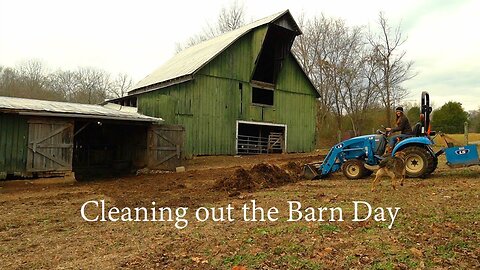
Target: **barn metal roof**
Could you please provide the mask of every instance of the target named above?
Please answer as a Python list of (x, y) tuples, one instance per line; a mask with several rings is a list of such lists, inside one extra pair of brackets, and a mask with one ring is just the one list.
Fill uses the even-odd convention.
[(23, 115), (48, 116), (59, 117), (89, 118), (100, 119), (121, 120), (147, 122), (162, 122), (164, 119), (146, 116), (138, 113), (134, 107), (120, 106), (120, 105), (108, 103), (104, 106), (98, 105), (83, 104), (30, 99), (10, 97), (0, 97), (0, 112), (13, 113), (17, 113)]
[(192, 79), (192, 75), (222, 52), (238, 39), (249, 32), (253, 29), (263, 25), (271, 23), (287, 14), (293, 23), (288, 23), (282, 22), (282, 26), (290, 28), (301, 35), (301, 31), (294, 21), (289, 11), (285, 10), (265, 18), (261, 19), (237, 29), (198, 44), (180, 52), (166, 62), (160, 67), (142, 80), (133, 87), (129, 94), (135, 94), (143, 91), (145, 87), (152, 86), (162, 83), (166, 83), (166, 85), (175, 84)]

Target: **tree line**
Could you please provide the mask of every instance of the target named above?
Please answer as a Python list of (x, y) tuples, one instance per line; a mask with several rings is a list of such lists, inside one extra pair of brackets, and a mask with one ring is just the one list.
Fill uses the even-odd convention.
[(85, 67), (79, 67), (74, 70), (57, 70), (53, 72), (49, 71), (47, 66), (40, 61), (36, 60), (28, 60), (19, 64), (15, 67), (6, 67), (0, 66), (0, 96), (9, 96), (57, 101), (62, 101), (78, 103), (95, 104), (101, 103), (107, 99), (121, 97), (126, 95), (128, 90), (132, 87), (132, 80), (129, 75), (122, 73), (113, 76), (109, 73), (100, 69)]
[[(468, 112), (465, 110), (460, 102), (453, 101), (449, 101), (443, 105), (439, 108), (435, 109), (432, 114), (432, 120), (431, 122), (432, 130), (436, 131), (440, 131), (444, 133), (451, 134), (455, 134), (464, 133), (464, 127), (465, 123), (468, 123), (469, 132), (480, 132), (480, 107), (479, 109)], [(417, 117), (420, 112), (420, 108), (417, 106), (413, 106), (408, 112), (409, 118), (416, 113)]]
[(360, 26), (348, 26), (343, 19), (330, 18), (323, 15), (307, 18), (301, 17), (298, 21), (303, 34), (297, 37), (292, 50), (305, 71), (321, 94), (319, 101), (318, 119), (322, 122), (330, 115), (334, 116), (337, 130), (351, 129), (356, 136), (369, 131), (366, 122), (369, 115), (373, 109), (384, 111), (384, 116), (379, 122), (390, 127), (394, 123), (393, 110), (408, 93), (406, 89), (402, 87), (402, 83), (410, 79), (415, 75), (411, 70), (413, 62), (405, 59), (406, 52), (400, 48), (406, 40), (403, 36), (399, 26), (394, 28), (390, 26), (384, 14), (380, 12), (375, 30)]

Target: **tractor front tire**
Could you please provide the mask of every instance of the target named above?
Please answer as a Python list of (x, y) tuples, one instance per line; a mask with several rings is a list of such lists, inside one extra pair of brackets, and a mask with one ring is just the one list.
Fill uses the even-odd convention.
[(364, 162), (360, 160), (356, 159), (350, 159), (352, 160), (347, 160), (342, 166), (342, 171), (345, 176), (349, 179), (360, 179), (367, 175), (367, 170), (364, 166)]
[(416, 146), (412, 146), (406, 148), (401, 151), (405, 153), (405, 161), (406, 173), (407, 177), (414, 178), (424, 178), (430, 174), (434, 171), (437, 163), (434, 156), (425, 148)]

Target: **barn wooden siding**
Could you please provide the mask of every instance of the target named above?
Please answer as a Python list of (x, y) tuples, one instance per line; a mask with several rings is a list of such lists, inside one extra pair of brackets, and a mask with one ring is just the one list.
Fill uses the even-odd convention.
[(236, 121), (239, 120), (274, 123), (287, 125), (287, 152), (302, 152), (313, 151), (315, 144), (315, 126), (316, 118), (315, 107), (316, 91), (308, 80), (291, 53), (285, 59), (276, 83), (274, 97), (274, 107), (252, 105), (252, 89), (250, 81), (255, 67), (255, 63), (260, 51), (267, 32), (268, 26), (258, 28), (242, 37), (195, 74), (194, 80), (139, 95), (138, 100), (139, 113), (156, 117), (162, 117), (167, 123), (184, 125), (186, 134), (185, 149), (187, 154), (200, 155), (208, 155), (235, 154)]
[(28, 130), (28, 124), (26, 118), (16, 115), (6, 114), (0, 113), (0, 180), (5, 179), (7, 174), (22, 175), (25, 173), (26, 168), (27, 152)]

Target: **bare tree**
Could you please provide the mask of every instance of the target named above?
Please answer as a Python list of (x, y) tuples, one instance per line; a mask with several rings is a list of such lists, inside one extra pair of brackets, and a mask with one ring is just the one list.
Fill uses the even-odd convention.
[(21, 83), (19, 77), (18, 72), (13, 68), (5, 67), (7, 68), (2, 68), (2, 72), (0, 74), (0, 95), (5, 96), (17, 96), (16, 93), (18, 94), (17, 88), (18, 89)]
[(365, 62), (364, 57), (366, 49), (364, 29), (360, 27), (348, 27), (342, 19), (327, 18), (323, 15), (306, 21), (301, 16), (299, 23), (303, 30), (304, 34), (298, 37), (293, 47), (293, 51), (305, 71), (321, 94), (319, 100), (320, 105), (318, 121), (323, 122), (329, 113), (334, 113), (338, 130), (342, 130), (342, 119), (347, 115), (356, 134), (361, 133), (363, 120), (366, 112), (374, 100), (374, 89), (369, 87), (364, 76)]
[(365, 73), (368, 63), (365, 59), (365, 48), (362, 40), (353, 38), (351, 55), (352, 58), (343, 75), (344, 79), (344, 87), (340, 92), (342, 95), (342, 99), (346, 113), (346, 116), (350, 121), (355, 135), (359, 135), (363, 133), (366, 116), (370, 109), (377, 103), (378, 93), (378, 89), (371, 87), (366, 78)]
[(103, 102), (107, 98), (115, 98), (125, 96), (132, 85), (132, 80), (130, 76), (123, 73), (118, 75), (112, 80), (110, 74), (102, 70), (88, 67), (81, 67), (74, 71), (66, 70), (58, 70), (50, 74), (44, 64), (37, 60), (29, 60), (21, 63), (15, 68), (4, 67), (0, 66), (0, 95), (48, 100), (64, 101), (95, 104)]
[(217, 33), (220, 34), (228, 32), (237, 29), (245, 24), (245, 12), (244, 5), (239, 3), (238, 1), (234, 1), (229, 8), (222, 7), (222, 8), (217, 20)]
[(110, 89), (108, 89), (108, 96), (112, 98), (117, 98), (122, 97), (127, 95), (128, 90), (132, 87), (133, 83), (132, 79), (128, 74), (124, 73), (119, 73), (112, 83)]
[(303, 14), (298, 21), (300, 29), (303, 29), (303, 35), (298, 36), (293, 45), (293, 52), (299, 61), (302, 67), (311, 80), (314, 85), (319, 91), (320, 97), (319, 96), (318, 120), (322, 123), (333, 105), (334, 99), (333, 91), (330, 83), (324, 71), (327, 65), (328, 51), (324, 49), (326, 41), (327, 31), (329, 27), (329, 23), (323, 15), (320, 19), (316, 17), (311, 20), (305, 20)]
[(15, 91), (18, 93), (18, 96), (48, 99), (52, 99), (54, 97), (47, 97), (48, 94), (54, 94), (52, 93), (47, 93), (48, 83), (47, 77), (48, 75), (48, 71), (45, 66), (41, 61), (34, 59), (30, 60), (24, 61), (17, 65), (16, 70), (17, 78), (19, 82)]
[(38, 60), (33, 59), (31, 60), (24, 61), (18, 65), (16, 69), (19, 75), (24, 81), (27, 86), (32, 90), (35, 88), (45, 87), (46, 79), (48, 72), (45, 66), (42, 62)]
[(405, 89), (401, 87), (401, 84), (415, 76), (411, 71), (413, 62), (404, 60), (406, 51), (401, 51), (400, 47), (405, 43), (406, 39), (402, 37), (400, 25), (393, 29), (389, 24), (383, 13), (379, 13), (379, 22), (380, 32), (377, 34), (369, 34), (368, 40), (372, 48), (371, 66), (375, 72), (370, 73), (369, 81), (380, 90), (380, 96), (386, 109), (386, 120), (388, 124), (392, 124), (392, 111), (394, 107), (399, 101), (405, 97), (407, 93)]
[(11, 96), (29, 98), (34, 98), (48, 100), (55, 100), (62, 99), (60, 94), (50, 88), (48, 77), (48, 70), (42, 62), (38, 60), (27, 60), (29, 61), (24, 61), (18, 64), (16, 68), (6, 68), (4, 74), (4, 78), (3, 91), (6, 95)]
[(229, 7), (223, 7), (219, 13), (216, 24), (214, 25), (207, 24), (207, 26), (203, 28), (202, 32), (191, 37), (183, 44), (179, 43), (176, 44), (176, 51), (177, 53), (183, 50), (192, 46), (220, 35), (227, 32), (237, 29), (245, 24), (245, 12), (244, 5), (235, 0)]
[(49, 78), (50, 80), (50, 84), (51, 88), (56, 90), (60, 92), (66, 101), (72, 101), (76, 92), (79, 87), (79, 83), (77, 79), (78, 78), (76, 73), (71, 71), (65, 71), (59, 70), (54, 73), (50, 74)]
[(77, 89), (74, 94), (72, 101), (82, 103), (96, 104), (102, 102), (106, 99), (106, 94), (109, 90), (110, 86), (109, 75), (104, 71), (92, 68), (88, 68), (82, 67), (77, 70), (75, 74), (78, 85)]

